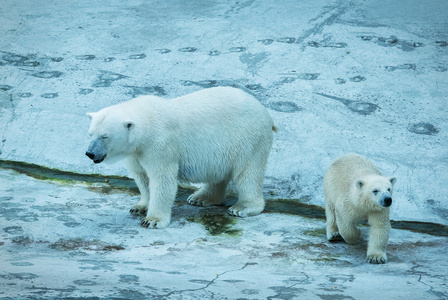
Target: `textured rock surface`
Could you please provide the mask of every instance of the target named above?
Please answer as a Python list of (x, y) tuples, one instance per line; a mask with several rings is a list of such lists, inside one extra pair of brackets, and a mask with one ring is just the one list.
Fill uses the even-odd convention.
[(123, 165), (93, 166), (84, 155), (88, 139), (86, 132), (89, 122), (84, 114), (144, 94), (151, 94), (172, 98), (204, 88), (222, 85), (239, 87), (255, 95), (270, 111), (280, 129), (272, 153), (267, 173), (266, 191), (278, 198), (307, 198), (309, 203), (323, 205), (321, 183), (324, 172), (334, 158), (346, 152), (357, 152), (373, 159), (386, 174), (398, 176), (393, 216), (397, 219), (427, 220), (446, 223), (448, 210), (446, 206), (448, 160), (446, 156), (448, 124), (446, 120), (448, 34), (446, 30), (447, 6), (440, 1), (429, 1), (422, 7), (418, 1), (407, 1), (400, 10), (394, 1), (366, 2), (327, 1), (309, 3), (260, 1), (205, 1), (190, 3), (179, 1), (164, 3), (133, 1), (106, 3), (91, 1), (61, 1), (57, 3), (26, 1), (4, 3), (1, 13), (0, 70), (1, 113), (0, 123), (3, 128), (0, 147), (0, 159), (25, 161), (82, 173), (128, 174)]
[[(0, 11), (0, 159), (26, 162), (79, 173), (129, 175), (123, 165), (93, 165), (84, 154), (88, 144), (86, 114), (145, 93), (173, 98), (204, 88), (223, 85), (238, 87), (254, 95), (270, 112), (280, 130), (276, 135), (266, 174), (265, 193), (267, 198), (295, 199), (302, 203), (323, 206), (322, 178), (331, 161), (343, 153), (357, 152), (371, 158), (386, 175), (398, 177), (392, 208), (392, 220), (421, 221), (448, 225), (448, 161), (447, 82), (448, 60), (447, 4), (443, 1), (339, 1), (319, 0), (308, 3), (295, 1), (139, 1), (25, 1), (3, 1)], [(44, 183), (1, 169), (0, 251), (0, 297), (70, 297), (141, 298), (149, 294), (162, 298), (270, 298), (288, 299), (294, 296), (319, 299), (340, 298), (364, 299), (368, 295), (426, 299), (447, 299), (446, 272), (446, 237), (437, 237), (395, 229), (391, 234), (388, 265), (372, 266), (364, 264), (365, 244), (353, 247), (325, 243), (323, 219), (307, 219), (294, 215), (267, 213), (248, 219), (231, 221), (230, 232), (211, 235), (200, 222), (205, 212), (222, 214), (223, 208), (202, 210), (177, 203), (171, 227), (162, 231), (146, 231), (127, 213), (132, 197), (90, 187)]]
[(448, 241), (447, 227), (437, 229), (432, 235), (392, 228), (388, 249), (389, 262), (384, 265), (371, 265), (365, 262), (367, 245), (367, 227), (362, 227), (363, 240), (357, 245), (351, 246), (344, 243), (333, 244), (326, 241), (324, 219), (317, 213), (318, 218), (301, 216), (309, 214), (298, 207), (290, 214), (278, 213), (284, 208), (282, 203), (271, 202), (268, 211), (258, 216), (244, 219), (227, 216), (225, 207), (200, 208), (185, 204), (189, 192), (182, 190), (174, 207), (171, 225), (167, 229), (153, 230), (140, 227), (140, 220), (127, 212), (138, 197), (105, 183), (66, 181), (43, 181), (3, 169), (0, 173), (2, 180), (0, 184), (0, 299), (84, 299), (90, 297), (105, 299), (349, 299), (443, 299), (448, 297), (446, 248)]

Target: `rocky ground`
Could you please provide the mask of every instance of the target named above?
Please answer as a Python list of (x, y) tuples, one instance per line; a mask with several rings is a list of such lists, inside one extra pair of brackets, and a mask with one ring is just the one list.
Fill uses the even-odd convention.
[(298, 205), (293, 201), (269, 200), (266, 211), (261, 215), (244, 219), (227, 216), (225, 207), (202, 208), (188, 205), (185, 200), (192, 191), (180, 189), (173, 211), (172, 223), (167, 229), (153, 230), (140, 227), (140, 219), (130, 214), (129, 209), (138, 199), (131, 181), (125, 179), (88, 177), (71, 179), (31, 168), (20, 173), (10, 168), (2, 168), (0, 187), (0, 298), (11, 299), (335, 299), (444, 299), (448, 296), (446, 248), (448, 241), (448, 228), (427, 224), (396, 224), (391, 232), (388, 250), (389, 263), (382, 265), (372, 265), (365, 262), (367, 226), (362, 226), (363, 239), (358, 245), (352, 246), (342, 243), (330, 243), (326, 241), (323, 211), (317, 207)]
[[(448, 299), (446, 258), (448, 214), (448, 161), (447, 82), (448, 56), (447, 3), (438, 0), (374, 1), (291, 0), (195, 1), (77, 1), (7, 0), (0, 6), (0, 297), (12, 299), (99, 299), (187, 299), (192, 298), (239, 299)], [(174, 206), (172, 224), (165, 230), (149, 230), (139, 227), (140, 220), (127, 212), (138, 197), (131, 181), (110, 175), (130, 176), (123, 165), (94, 165), (86, 156), (89, 120), (84, 114), (145, 94), (172, 98), (213, 86), (235, 86), (255, 96), (269, 111), (279, 128), (268, 162), (264, 192), (269, 201), (264, 214), (243, 220), (226, 216), (224, 207), (206, 208), (191, 207), (183, 201), (191, 191), (183, 190)], [(363, 242), (355, 246), (325, 242), (322, 179), (330, 163), (339, 155), (353, 151), (371, 158), (386, 176), (397, 176), (391, 215), (394, 222), (388, 249), (389, 262), (384, 265), (365, 264), (367, 226), (363, 228)]]

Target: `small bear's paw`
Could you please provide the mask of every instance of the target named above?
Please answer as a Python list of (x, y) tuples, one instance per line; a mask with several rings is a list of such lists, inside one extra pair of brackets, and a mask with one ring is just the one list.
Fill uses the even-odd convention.
[(245, 217), (252, 216), (260, 214), (263, 210), (264, 206), (249, 206), (242, 205), (237, 203), (229, 208), (228, 210), (228, 214), (235, 216), (241, 217)]
[(141, 226), (145, 228), (156, 229), (160, 229), (164, 228), (168, 226), (170, 222), (169, 220), (165, 220), (162, 218), (151, 217), (147, 217), (141, 221)]
[(147, 208), (146, 207), (138, 206), (140, 205), (136, 205), (134, 206), (130, 209), (130, 213), (134, 215), (146, 215), (147, 211)]
[(343, 239), (339, 232), (333, 232), (335, 233), (331, 233), (328, 238), (328, 241), (333, 242), (343, 241)]
[(368, 255), (366, 261), (370, 263), (371, 264), (385, 264), (387, 261), (387, 257), (385, 253), (381, 253), (377, 254), (372, 254)]

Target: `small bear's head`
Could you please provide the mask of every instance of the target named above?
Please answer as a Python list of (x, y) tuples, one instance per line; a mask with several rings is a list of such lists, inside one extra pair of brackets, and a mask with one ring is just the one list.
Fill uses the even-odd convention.
[(132, 152), (132, 145), (130, 145), (130, 136), (135, 127), (135, 123), (132, 121), (124, 117), (122, 113), (118, 110), (114, 110), (106, 108), (96, 113), (87, 113), (87, 115), (91, 120), (90, 128), (88, 132), (91, 138), (89, 146), (86, 154), (95, 164), (103, 162), (114, 162), (128, 155)]
[(387, 178), (382, 176), (377, 175), (375, 176), (370, 176), (356, 181), (356, 187), (362, 199), (369, 202), (365, 204), (372, 205), (378, 207), (377, 205), (385, 208), (390, 207), (392, 203), (392, 199), (393, 187), (396, 182), (396, 177), (391, 177)]

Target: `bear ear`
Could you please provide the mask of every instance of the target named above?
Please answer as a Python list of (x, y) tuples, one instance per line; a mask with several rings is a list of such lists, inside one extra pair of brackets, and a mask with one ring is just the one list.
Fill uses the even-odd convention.
[(129, 121), (124, 122), (124, 127), (128, 129), (129, 130), (133, 129), (135, 127), (135, 123), (133, 121), (127, 120)]
[(391, 182), (392, 186), (396, 183), (397, 180), (396, 177), (390, 177), (389, 180)]
[(88, 116), (91, 120), (95, 114), (96, 113), (86, 113), (87, 117)]
[(364, 183), (365, 182), (361, 180), (357, 180), (356, 183), (356, 187), (360, 189), (363, 187)]

